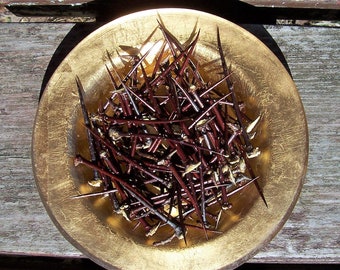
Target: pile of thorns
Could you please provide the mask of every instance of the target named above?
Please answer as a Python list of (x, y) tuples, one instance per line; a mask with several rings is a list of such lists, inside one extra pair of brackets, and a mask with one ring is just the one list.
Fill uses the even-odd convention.
[[(230, 208), (229, 197), (239, 192), (251, 184), (255, 184), (260, 196), (265, 200), (248, 160), (261, 154), (258, 149), (252, 146), (251, 141), (255, 134), (254, 129), (260, 118), (250, 119), (244, 114), (244, 104), (236, 99), (230, 71), (226, 64), (219, 33), (217, 28), (217, 42), (221, 65), (220, 80), (216, 82), (205, 82), (197, 66), (194, 55), (200, 32), (194, 33), (184, 45), (178, 41), (160, 21), (158, 26), (146, 40), (139, 49), (121, 45), (124, 54), (120, 53), (119, 58), (129, 70), (125, 75), (119, 74), (119, 70), (109, 54), (106, 68), (112, 82), (112, 92), (106, 103), (101, 105), (95, 113), (87, 112), (84, 100), (84, 90), (80, 80), (77, 76), (76, 81), (89, 144), (90, 161), (77, 154), (74, 161), (75, 166), (82, 164), (93, 170), (94, 178), (87, 183), (101, 189), (97, 192), (78, 195), (73, 198), (83, 198), (93, 196), (104, 196), (109, 197), (114, 212), (123, 215), (127, 220), (136, 222), (135, 227), (142, 226), (147, 237), (156, 234), (159, 227), (168, 226), (173, 233), (165, 239), (154, 243), (155, 246), (167, 244), (175, 238), (186, 240), (186, 231), (191, 228), (204, 231), (207, 238), (210, 232), (217, 233), (221, 212)], [(165, 38), (154, 44), (160, 44), (151, 64), (146, 60), (154, 46), (141, 55), (142, 48), (146, 46), (154, 32), (160, 30)]]

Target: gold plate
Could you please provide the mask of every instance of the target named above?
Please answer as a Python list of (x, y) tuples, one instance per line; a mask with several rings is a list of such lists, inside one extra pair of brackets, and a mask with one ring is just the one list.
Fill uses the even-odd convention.
[[(308, 152), (307, 126), (303, 107), (296, 88), (290, 76), (281, 63), (268, 48), (252, 35), (237, 25), (216, 16), (198, 11), (182, 9), (160, 9), (140, 12), (122, 17), (109, 23), (92, 33), (77, 45), (63, 61), (52, 76), (42, 96), (36, 117), (33, 139), (33, 168), (38, 188), (43, 202), (51, 218), (66, 239), (91, 259), (106, 268), (118, 267), (124, 269), (217, 269), (223, 267), (234, 268), (245, 262), (268, 243), (280, 229), (288, 218), (298, 198), (306, 171)], [(82, 182), (87, 172), (74, 169), (73, 160), (76, 153), (84, 148), (84, 131), (80, 131), (80, 110), (75, 75), (79, 76), (86, 92), (85, 97), (87, 103), (94, 108), (109, 90), (110, 79), (105, 72), (106, 51), (114, 54), (118, 45), (139, 46), (156, 26), (159, 16), (170, 31), (180, 40), (187, 40), (196, 24), (200, 32), (196, 53), (206, 61), (214, 62), (217, 58), (216, 28), (219, 27), (226, 56), (239, 83), (243, 86), (240, 94), (254, 113), (260, 113), (262, 117), (257, 141), (262, 153), (255, 164), (263, 191), (268, 204), (267, 208), (253, 187), (247, 188), (234, 203), (235, 205), (224, 217), (222, 224), (223, 235), (202, 242), (196, 234), (188, 237), (188, 246), (179, 243), (161, 247), (149, 246), (138, 234), (132, 232), (123, 221), (97, 209), (100, 200), (72, 200), (71, 196), (76, 195), (83, 187)]]

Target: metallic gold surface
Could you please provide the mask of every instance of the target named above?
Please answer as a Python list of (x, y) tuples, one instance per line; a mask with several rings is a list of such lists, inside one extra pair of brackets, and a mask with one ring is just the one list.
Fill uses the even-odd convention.
[[(296, 88), (291, 78), (281, 63), (266, 46), (245, 30), (221, 18), (197, 11), (178, 9), (160, 9), (131, 14), (113, 21), (94, 32), (82, 41), (64, 60), (55, 72), (45, 90), (39, 105), (33, 134), (33, 168), (41, 197), (50, 216), (64, 236), (90, 259), (107, 268), (116, 267), (124, 269), (217, 269), (223, 267), (234, 268), (247, 260), (273, 238), (288, 218), (298, 198), (306, 171), (308, 151), (307, 127), (303, 107)], [(72, 200), (70, 196), (91, 191), (90, 187), (85, 184), (90, 176), (89, 171), (85, 169), (74, 169), (73, 158), (77, 152), (86, 155), (86, 137), (81, 118), (75, 76), (79, 76), (86, 92), (85, 101), (90, 111), (94, 110), (110, 89), (110, 79), (105, 71), (106, 50), (115, 55), (116, 48), (120, 45), (139, 46), (157, 25), (158, 15), (175, 36), (184, 41), (188, 38), (196, 24), (200, 34), (196, 55), (204, 63), (211, 63), (204, 67), (208, 78), (214, 79), (213, 70), (218, 58), (216, 35), (216, 27), (219, 27), (227, 60), (234, 72), (234, 79), (240, 98), (244, 100), (252, 115), (262, 115), (255, 145), (260, 147), (262, 154), (252, 163), (259, 177), (268, 206), (266, 207), (253, 186), (249, 187), (237, 197), (232, 198), (234, 207), (223, 215), (220, 228), (224, 233), (207, 241), (202, 235), (191, 232), (188, 236), (188, 246), (179, 241), (171, 245), (157, 248), (149, 245), (138, 230), (133, 232), (130, 225), (120, 217), (114, 217), (107, 209), (105, 199), (96, 199)], [(161, 37), (157, 34), (151, 42)]]

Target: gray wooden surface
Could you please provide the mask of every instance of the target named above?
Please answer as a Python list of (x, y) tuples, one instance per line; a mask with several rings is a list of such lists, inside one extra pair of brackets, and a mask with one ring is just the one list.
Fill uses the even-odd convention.
[[(286, 1), (278, 0), (240, 0), (243, 2), (258, 6), (284, 7), (299, 7), (320, 8), (335, 8), (340, 5), (338, 0), (284, 0)], [(75, 4), (89, 2), (92, 0), (33, 0), (0, 0), (0, 4), (16, 3), (41, 4), (49, 4), (53, 5), (60, 4)]]
[(264, 7), (282, 7), (303, 8), (319, 8), (336, 9), (340, 9), (340, 2), (337, 0), (284, 0), (286, 1), (278, 0), (241, 0), (241, 1), (255, 6)]
[[(305, 109), (309, 126), (310, 150), (308, 170), (301, 196), (289, 220), (279, 234), (249, 262), (314, 263), (340, 263), (340, 179), (339, 161), (340, 141), (339, 137), (340, 125), (340, 85), (339, 81), (340, 65), (340, 28), (310, 28), (286, 26), (265, 26), (265, 28), (280, 48), (287, 62), (300, 93)], [(47, 67), (58, 46), (73, 27), (73, 24), (0, 24), (0, 185), (0, 254), (16, 254), (73, 257), (84, 256), (68, 243), (52, 224), (40, 200), (35, 184), (31, 166), (31, 139), (35, 113), (37, 109), (40, 91)], [(80, 34), (87, 32), (90, 25), (79, 27), (76, 35), (67, 39), (65, 49), (78, 39)], [(270, 39), (260, 26), (247, 26), (248, 29), (259, 34), (267, 43)]]

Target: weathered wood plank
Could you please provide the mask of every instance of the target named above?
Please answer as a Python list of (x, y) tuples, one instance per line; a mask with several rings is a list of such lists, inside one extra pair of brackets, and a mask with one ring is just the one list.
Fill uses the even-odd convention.
[[(45, 0), (30, 1), (24, 0), (13, 1), (9, 0), (0, 0), (0, 22), (66, 22), (71, 23), (86, 22), (90, 22), (95, 21), (95, 15), (91, 11), (87, 11), (87, 8), (81, 6), (86, 3), (90, 0), (63, 0), (59, 1)], [(25, 15), (19, 14), (13, 14), (10, 10), (9, 6), (12, 6), (13, 10), (20, 9), (24, 7), (28, 8), (30, 10), (29, 14)], [(55, 10), (53, 13), (48, 10)]]
[(191, 1), (171, 0), (165, 3), (154, 0), (145, 1), (133, 0), (129, 0), (126, 6), (124, 1), (86, 0), (67, 0), (63, 1), (41, 0), (21, 0), (17, 1), (9, 0), (0, 0), (0, 22), (85, 22), (97, 20), (98, 21), (108, 21), (127, 13), (134, 11), (157, 8), (172, 7), (177, 7), (202, 10), (221, 16), (223, 16), (236, 23), (261, 24), (274, 24), (278, 21), (284, 20), (331, 21), (337, 21), (339, 16), (340, 5), (338, 1), (334, 0), (314, 0), (310, 1), (302, 0), (291, 0), (287, 1), (269, 0), (242, 0), (216, 1), (212, 3), (202, 0)]
[[(339, 199), (340, 191), (339, 150), (340, 110), (340, 88), (338, 76), (340, 72), (340, 29), (332, 28), (315, 28), (266, 26), (266, 29), (282, 50), (298, 88), (305, 108), (309, 126), (310, 144), (310, 155), (306, 181), (300, 198), (289, 220), (281, 231), (268, 246), (255, 256), (250, 262), (317, 263), (340, 263), (340, 204)], [(32, 172), (30, 155), (32, 129), (41, 86), (49, 61), (60, 43), (72, 28), (74, 24), (0, 24), (1, 43), (0, 50), (0, 167), (0, 254), (16, 254), (79, 257), (83, 255), (67, 242), (52, 224), (43, 207), (36, 189)], [(85, 33), (90, 26), (82, 25), (77, 33)], [(261, 32), (257, 27), (246, 26), (252, 31)], [(271, 39), (261, 34), (265, 42)], [(74, 42), (80, 37), (74, 37)]]
[(340, 262), (340, 203), (339, 199), (340, 191), (340, 171), (338, 167), (340, 157), (339, 153), (340, 145), (339, 137), (340, 125), (340, 84), (339, 80), (340, 64), (340, 29), (279, 27), (267, 27), (268, 31), (279, 45), (288, 63), (302, 99), (305, 109), (309, 130), (310, 149), (308, 170), (306, 179), (300, 199), (292, 215), (279, 235), (254, 259), (260, 261), (265, 258), (266, 261), (285, 261), (276, 256), (281, 253), (282, 258), (291, 257), (290, 261), (319, 262)]
[(241, 0), (241, 1), (255, 6), (262, 7), (278, 7), (299, 8), (316, 8), (335, 9), (340, 9), (340, 4), (338, 0), (284, 0), (286, 1), (278, 0)]
[[(286, 1), (278, 0), (240, 0), (240, 1), (251, 4), (255, 6), (270, 7), (290, 7), (311, 8), (340, 8), (339, 1), (335, 0), (284, 0)], [(60, 4), (76, 4), (89, 2), (92, 0), (61, 0), (57, 1), (51, 0), (0, 0), (0, 4), (16, 3), (29, 4), (53, 5)]]

